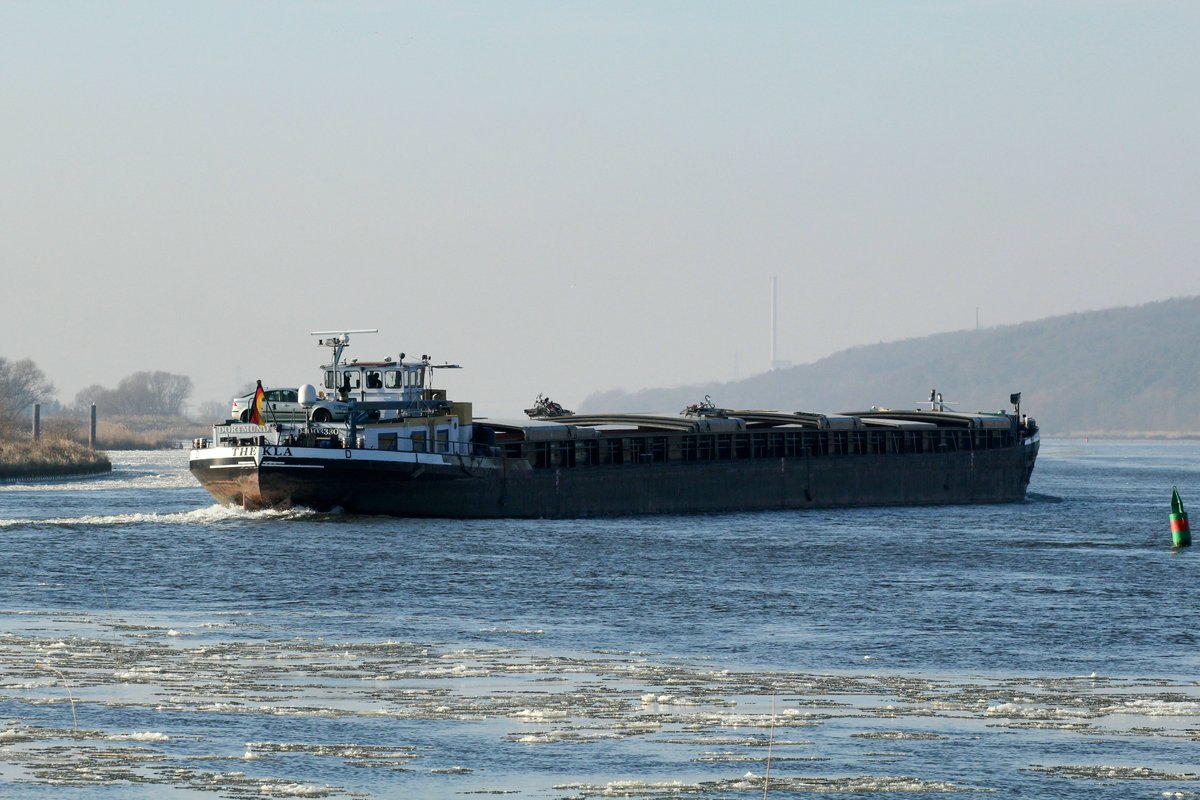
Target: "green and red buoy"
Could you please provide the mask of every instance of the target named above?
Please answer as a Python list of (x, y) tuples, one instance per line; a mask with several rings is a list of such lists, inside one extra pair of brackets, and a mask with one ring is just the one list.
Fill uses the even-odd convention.
[(1172, 506), (1170, 516), (1170, 522), (1172, 537), (1173, 547), (1185, 547), (1191, 545), (1190, 529), (1186, 512), (1178, 492), (1177, 487), (1173, 487)]

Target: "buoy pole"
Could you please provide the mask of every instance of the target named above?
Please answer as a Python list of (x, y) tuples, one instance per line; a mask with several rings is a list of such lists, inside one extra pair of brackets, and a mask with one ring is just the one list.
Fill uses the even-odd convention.
[(1177, 487), (1173, 487), (1172, 506), (1170, 516), (1170, 522), (1172, 537), (1173, 547), (1185, 547), (1191, 545), (1190, 529), (1186, 512), (1178, 492)]

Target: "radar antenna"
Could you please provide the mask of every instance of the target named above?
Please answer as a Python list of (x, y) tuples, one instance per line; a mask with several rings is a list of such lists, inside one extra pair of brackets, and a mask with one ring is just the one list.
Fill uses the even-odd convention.
[(318, 340), (318, 345), (332, 348), (334, 352), (331, 362), (331, 366), (335, 366), (340, 363), (342, 354), (345, 348), (350, 342), (350, 334), (377, 333), (379, 329), (361, 329), (353, 330), (313, 331), (309, 335), (328, 337)]

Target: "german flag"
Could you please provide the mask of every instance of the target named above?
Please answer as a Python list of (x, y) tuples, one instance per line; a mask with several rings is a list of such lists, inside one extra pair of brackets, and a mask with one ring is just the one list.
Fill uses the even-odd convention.
[(259, 379), (251, 406), (248, 422), (257, 425), (265, 425), (264, 420), (263, 411), (265, 400), (265, 392)]

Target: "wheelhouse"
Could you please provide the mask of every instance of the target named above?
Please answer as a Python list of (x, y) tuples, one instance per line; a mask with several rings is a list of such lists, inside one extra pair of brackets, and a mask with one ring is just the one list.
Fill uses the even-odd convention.
[(394, 362), (389, 359), (381, 362), (352, 362), (348, 364), (327, 365), (324, 371), (323, 388), (327, 395), (343, 400), (392, 400), (417, 401), (424, 399), (427, 378), (432, 369), (427, 362)]

